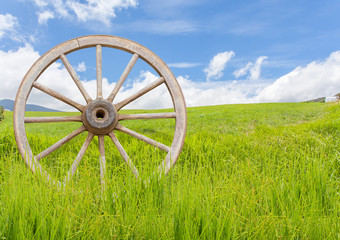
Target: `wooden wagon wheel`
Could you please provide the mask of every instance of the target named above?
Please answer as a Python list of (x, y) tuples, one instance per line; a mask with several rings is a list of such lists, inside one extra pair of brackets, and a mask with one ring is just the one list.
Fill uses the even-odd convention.
[[(22, 81), (16, 96), (14, 111), (14, 129), (16, 141), (20, 152), (26, 164), (33, 173), (38, 172), (50, 178), (49, 174), (43, 169), (39, 161), (84, 131), (88, 132), (86, 139), (79, 151), (65, 178), (65, 182), (69, 181), (74, 174), (85, 152), (95, 135), (98, 136), (98, 146), (100, 154), (100, 175), (103, 183), (105, 168), (105, 155), (104, 136), (108, 135), (111, 139), (126, 163), (137, 178), (139, 174), (132, 161), (118, 140), (113, 130), (119, 131), (134, 137), (166, 152), (166, 157), (157, 169), (166, 175), (176, 162), (183, 146), (186, 130), (186, 106), (181, 89), (175, 77), (164, 62), (152, 52), (143, 46), (135, 42), (115, 36), (101, 35), (94, 35), (76, 38), (65, 42), (53, 48), (38, 59), (26, 74)], [(36, 155), (33, 154), (26, 134), (25, 123), (70, 122), (82, 122), (81, 127), (75, 130), (51, 146)], [(33, 87), (75, 108), (81, 112), (81, 116), (63, 117), (25, 117), (25, 110), (26, 102)], [(62, 61), (69, 73), (77, 87), (85, 99), (86, 105), (79, 104), (60, 93), (43, 85), (37, 81), (42, 73), (53, 63), (59, 59)], [(118, 110), (164, 83), (170, 94), (174, 108), (174, 112), (162, 113), (130, 114), (120, 114)], [(91, 99), (65, 55), (78, 50), (91, 47), (96, 48), (96, 58), (97, 90), (96, 99)], [(102, 92), (102, 47), (115, 48), (132, 54), (131, 59), (126, 67), (108, 98), (104, 100)], [(171, 146), (167, 146), (123, 126), (119, 121), (130, 119), (164, 119), (173, 117), (176, 121), (173, 140)], [(113, 101), (138, 58), (142, 59), (159, 74), (159, 78), (126, 99), (116, 104)]]

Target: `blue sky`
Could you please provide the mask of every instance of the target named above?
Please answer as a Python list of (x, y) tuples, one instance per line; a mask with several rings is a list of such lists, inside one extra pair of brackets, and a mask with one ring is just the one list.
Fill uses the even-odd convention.
[[(141, 0), (16, 0), (8, 1), (2, 0), (0, 12), (0, 81), (3, 90), (0, 90), (0, 98), (14, 98), (20, 82), (26, 71), (38, 57), (59, 43), (75, 37), (94, 34), (107, 34), (120, 36), (140, 43), (153, 51), (168, 64), (180, 83), (189, 106), (235, 103), (261, 102), (301, 101), (322, 96), (334, 95), (340, 91), (340, 19), (339, 15), (340, 1), (336, 0), (315, 1), (295, 0), (230, 1), (214, 0), (175, 0), (171, 1)], [(93, 69), (95, 65), (90, 51), (70, 57), (82, 80), (88, 88), (95, 77)], [(137, 66), (127, 82), (122, 95), (135, 91), (136, 83), (145, 84), (156, 74), (142, 64)], [(119, 57), (108, 51), (103, 61), (108, 62), (115, 61), (114, 67), (107, 65), (105, 75), (109, 87), (113, 87), (117, 74), (124, 69), (128, 56)], [(167, 107), (165, 103), (151, 106), (146, 96), (145, 101), (133, 107)], [(63, 65), (58, 65), (54, 70), (59, 72), (53, 75), (63, 74)], [(38, 102), (38, 98), (32, 97), (31, 102)], [(19, 71), (15, 64), (22, 65)], [(52, 79), (45, 81), (56, 81)]]

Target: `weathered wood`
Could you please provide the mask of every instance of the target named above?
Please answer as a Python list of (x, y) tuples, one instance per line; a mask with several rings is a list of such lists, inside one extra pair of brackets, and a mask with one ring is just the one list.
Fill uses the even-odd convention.
[(102, 91), (102, 47), (101, 45), (97, 45), (96, 48), (96, 64), (97, 82), (97, 99), (101, 99), (103, 98)]
[(95, 135), (90, 132), (89, 132), (85, 141), (77, 155), (75, 160), (72, 165), (66, 177), (65, 176), (65, 181), (66, 183), (70, 181), (76, 171), (78, 166), (86, 151), (94, 136)]
[(41, 123), (58, 122), (82, 122), (81, 115), (77, 115), (79, 116), (69, 116), (51, 117), (25, 117), (24, 121), (26, 122), (24, 123)]
[(120, 102), (115, 105), (115, 106), (118, 112), (122, 107), (123, 107), (140, 97), (152, 90), (160, 85), (165, 81), (163, 77), (161, 77), (159, 78), (147, 86), (143, 88), (139, 91), (131, 96)]
[[(97, 49), (104, 47), (113, 48), (127, 52), (133, 55), (114, 89), (109, 96), (110, 104), (113, 101), (131, 70), (139, 58), (145, 62), (159, 74), (159, 79), (123, 101), (115, 105), (115, 113), (120, 109), (153, 89), (164, 82), (170, 94), (174, 109), (174, 113), (146, 114), (117, 114), (117, 120), (148, 119), (175, 118), (175, 123), (174, 136), (172, 142), (171, 147), (167, 147), (168, 153), (165, 159), (159, 167), (160, 172), (167, 174), (170, 169), (176, 162), (182, 149), (185, 137), (187, 116), (186, 113), (186, 107), (182, 91), (176, 79), (170, 70), (162, 60), (150, 50), (135, 42), (120, 37), (104, 35), (95, 35), (89, 36), (81, 37), (67, 41), (53, 48), (37, 60), (26, 74), (19, 88), (16, 98), (13, 117), (15, 137), (19, 150), (26, 164), (33, 173), (37, 171), (41, 172), (41, 167), (38, 161), (33, 155), (25, 130), (25, 121), (40, 122), (47, 121), (42, 119), (33, 119), (25, 118), (25, 108), (32, 86), (66, 103), (82, 112), (95, 100), (89, 99), (84, 92), (82, 93), (87, 102), (86, 106), (81, 105), (50, 89), (36, 82), (44, 71), (57, 60), (64, 58), (64, 64), (72, 77), (73, 81), (77, 82), (78, 76), (74, 73), (74, 69), (68, 66), (67, 54), (85, 48), (96, 48), (96, 59), (97, 71), (97, 85), (101, 85), (102, 77), (98, 77), (102, 75), (101, 64), (101, 51)], [(90, 131), (89, 135), (99, 135), (108, 134), (119, 150), (123, 158), (135, 174), (138, 173), (125, 151), (112, 132), (102, 134), (100, 125), (95, 133)], [(84, 144), (73, 165), (78, 164), (86, 150)], [(101, 101), (102, 91), (102, 86), (97, 86), (97, 98)], [(71, 170), (66, 179), (70, 179), (73, 174)], [(93, 110), (92, 114), (97, 113), (104, 109)], [(83, 125), (86, 118), (84, 112), (82, 118)], [(96, 122), (105, 121), (99, 117)], [(111, 122), (114, 127), (116, 122)], [(138, 135), (138, 139), (142, 138)]]
[(123, 73), (115, 86), (113, 90), (107, 99), (108, 101), (113, 102), (113, 101), (115, 97), (119, 91), (124, 82), (131, 71), (132, 69), (139, 57), (139, 55), (135, 53), (132, 57), (130, 61), (126, 67)]
[(84, 112), (82, 116), (83, 123), (86, 128), (91, 132), (97, 135), (105, 135), (112, 131), (114, 127), (118, 121), (117, 113), (114, 107), (111, 103), (106, 100), (102, 99), (96, 99), (86, 106), (86, 110)]
[(83, 85), (79, 79), (77, 74), (69, 62), (65, 55), (66, 54), (62, 54), (61, 53), (60, 58), (70, 75), (77, 86), (81, 93), (85, 99), (87, 103), (91, 102), (92, 100), (88, 93), (85, 89)]
[(162, 150), (166, 152), (168, 152), (170, 151), (170, 147), (167, 146), (154, 140), (136, 132), (130, 129), (129, 129), (118, 123), (115, 129), (127, 134), (136, 138), (149, 144)]
[(69, 141), (78, 135), (86, 130), (86, 129), (82, 124), (82, 126), (74, 131), (70, 134), (60, 140), (56, 143), (51, 146), (40, 153), (36, 156), (35, 157), (36, 161), (41, 161), (39, 160), (45, 157), (62, 146)]
[(34, 87), (51, 96), (73, 107), (77, 109), (82, 112), (84, 111), (85, 106), (81, 105), (61, 94), (43, 85), (37, 82), (34, 82), (33, 85)]
[(98, 144), (100, 155), (99, 159), (100, 163), (100, 174), (101, 182), (103, 190), (104, 190), (105, 186), (105, 182), (106, 168), (105, 151), (104, 135), (98, 135)]
[(176, 118), (176, 113), (174, 112), (171, 112), (167, 113), (153, 113), (135, 114), (119, 114), (119, 121), (122, 120), (129, 120), (146, 119), (161, 119)]
[(114, 144), (118, 150), (124, 160), (129, 167), (131, 171), (132, 171), (136, 178), (138, 178), (139, 174), (137, 169), (131, 160), (122, 146), (113, 132), (112, 132), (108, 134), (109, 136), (112, 140)]

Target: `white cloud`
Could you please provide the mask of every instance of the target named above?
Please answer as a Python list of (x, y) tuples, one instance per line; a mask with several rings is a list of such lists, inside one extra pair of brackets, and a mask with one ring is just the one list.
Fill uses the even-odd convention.
[(65, 4), (63, 1), (64, 0), (53, 0), (52, 6), (50, 7), (53, 7), (58, 16), (62, 17), (63, 18), (69, 18), (69, 13)]
[(80, 62), (76, 68), (76, 71), (79, 72), (85, 72), (86, 71), (86, 67), (85, 62), (81, 62), (81, 64)]
[(212, 58), (208, 66), (208, 67), (203, 70), (206, 74), (206, 77), (207, 81), (211, 81), (209, 80), (214, 79), (216, 80), (222, 77), (223, 75), (223, 70), (225, 69), (226, 63), (236, 54), (232, 51), (227, 51), (219, 53)]
[(53, 12), (46, 10), (47, 11), (37, 13), (38, 17), (38, 23), (41, 24), (47, 25), (47, 23), (49, 19), (53, 19), (55, 17), (53, 13)]
[(66, 5), (74, 12), (80, 22), (85, 22), (89, 20), (98, 20), (109, 26), (111, 18), (116, 18), (116, 10), (119, 10), (123, 8), (133, 7), (137, 7), (137, 1), (133, 0), (113, 0), (109, 1), (105, 0), (87, 0), (86, 3), (81, 3), (77, 1), (67, 1)]
[(244, 67), (234, 71), (233, 75), (237, 78), (238, 78), (247, 74), (249, 70), (253, 64), (254, 63), (248, 62), (248, 64)]
[(1, 75), (0, 82), (0, 99), (4, 99), (6, 98), (10, 99), (14, 99), (19, 86), (21, 81), (25, 74), (33, 63), (39, 58), (39, 53), (33, 49), (33, 47), (29, 45), (24, 46), (26, 47), (22, 47), (15, 51), (9, 51), (7, 52), (0, 50), (0, 77)]
[(262, 56), (258, 57), (255, 63), (251, 69), (250, 70), (249, 69), (250, 73), (249, 79), (252, 80), (258, 80), (260, 77), (261, 71), (261, 67), (264, 62), (268, 57), (266, 56)]
[[(103, 22), (106, 26), (110, 26), (112, 19), (116, 17), (116, 12), (130, 7), (136, 7), (138, 4), (137, 0), (87, 0), (83, 1), (73, 0), (55, 0), (51, 1), (37, 0), (32, 1), (35, 3), (37, 7), (41, 10), (38, 14), (38, 20), (40, 24), (46, 24), (47, 20), (57, 16), (61, 18), (68, 18), (66, 19), (76, 18), (80, 22), (95, 21)], [(41, 11), (43, 11), (44, 15), (42, 15)]]
[(253, 80), (258, 80), (260, 77), (261, 73), (261, 69), (262, 65), (264, 62), (268, 57), (266, 56), (259, 56), (254, 63), (252, 62), (248, 62), (246, 66), (242, 68), (235, 71), (234, 71), (233, 75), (237, 78), (244, 76), (248, 74), (248, 79)]
[(203, 65), (201, 63), (197, 63), (183, 62), (179, 62), (177, 63), (171, 63), (167, 64), (169, 67), (174, 68), (190, 68), (199, 66)]
[(218, 82), (197, 82), (190, 80), (188, 76), (179, 76), (177, 79), (181, 86), (188, 107), (199, 106), (217, 105), (224, 104), (244, 103), (248, 103), (252, 102), (252, 98), (256, 93), (258, 91), (268, 84), (264, 82), (240, 81), (236, 81), (226, 82), (222, 81)]
[[(302, 101), (324, 96), (332, 96), (340, 91), (340, 50), (331, 54), (328, 58), (323, 61), (313, 62), (303, 67), (299, 67), (295, 69), (290, 73), (278, 79), (274, 82), (270, 82), (255, 80), (248, 80), (225, 82), (226, 81), (203, 82), (196, 82), (187, 76), (181, 76), (177, 77), (179, 83), (183, 91), (186, 101), (188, 107), (196, 106), (237, 103), (264, 102), (295, 101)], [(4, 51), (0, 50), (0, 99), (8, 98), (13, 100), (23, 77), (35, 60), (39, 58), (39, 53), (32, 48), (29, 44), (14, 51)], [(54, 63), (42, 74), (38, 81), (74, 100), (85, 105), (85, 101), (64, 66), (60, 63)], [(161, 85), (127, 106), (129, 108), (165, 108), (172, 107), (172, 103), (167, 89), (165, 85)], [(118, 102), (126, 98), (158, 78), (159, 77), (148, 71), (142, 73), (135, 79), (128, 79), (119, 92), (114, 102)], [(28, 100), (29, 103), (37, 104), (56, 109), (63, 110), (74, 111), (73, 108), (35, 89), (33, 89)], [(82, 80), (84, 86), (92, 97), (94, 98), (96, 94), (96, 80)], [(116, 83), (110, 83), (104, 76), (103, 81), (103, 93), (104, 97), (108, 96), (114, 87)]]
[[(247, 95), (257, 88), (255, 85), (247, 86), (243, 81), (239, 84), (235, 82), (228, 84), (224, 82), (205, 83), (197, 83), (186, 77), (179, 76), (178, 80), (182, 87), (188, 106), (208, 105), (229, 103), (248, 102)], [(4, 52), (0, 50), (0, 63), (2, 67), (0, 71), (1, 78), (0, 99), (7, 98), (14, 99), (22, 78), (39, 55), (31, 46), (28, 45), (15, 51)], [(59, 63), (54, 63), (42, 74), (38, 81), (47, 86), (80, 103), (85, 104), (84, 100), (76, 86), (63, 65)], [(167, 89), (163, 84), (127, 106), (127, 108), (167, 108), (172, 107), (172, 102)], [(117, 96), (114, 102), (118, 102), (126, 98), (158, 78), (159, 77), (148, 71), (141, 73), (139, 77), (135, 79), (131, 79), (127, 82), (132, 84), (124, 84)], [(47, 107), (61, 110), (74, 111), (73, 108), (33, 88), (33, 89), (27, 102), (37, 104)], [(96, 93), (96, 80), (90, 80), (86, 81), (82, 81), (90, 96), (94, 98)], [(103, 77), (103, 96), (108, 96), (114, 87), (116, 83), (109, 83), (107, 79)]]
[(34, 3), (39, 7), (44, 7), (48, 5), (48, 2), (45, 0), (34, 0)]
[(289, 73), (279, 78), (272, 84), (263, 89), (254, 100), (258, 102), (277, 102), (304, 101), (319, 97), (332, 96), (339, 92), (340, 92), (340, 51), (335, 51), (328, 58), (323, 61), (315, 61), (304, 67), (299, 66)]
[(12, 15), (7, 13), (7, 14), (4, 15), (0, 14), (0, 39), (6, 35), (6, 34), (10, 34), (14, 32), (15, 31), (15, 27), (18, 26), (18, 21), (16, 17), (12, 16)]

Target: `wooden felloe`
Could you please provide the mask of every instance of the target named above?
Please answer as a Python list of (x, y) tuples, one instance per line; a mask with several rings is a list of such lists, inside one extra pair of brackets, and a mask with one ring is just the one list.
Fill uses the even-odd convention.
[[(163, 61), (151, 51), (138, 43), (120, 37), (104, 35), (92, 35), (69, 40), (53, 48), (38, 59), (29, 70), (24, 77), (17, 93), (14, 109), (14, 131), (17, 144), (22, 157), (33, 173), (39, 172), (50, 179), (50, 175), (41, 167), (40, 160), (47, 156), (83, 132), (87, 132), (87, 137), (66, 176), (65, 183), (71, 180), (89, 145), (94, 137), (98, 137), (98, 143), (100, 166), (100, 177), (103, 184), (106, 170), (105, 152), (110, 150), (105, 148), (104, 135), (109, 136), (125, 162), (137, 179), (139, 175), (138, 170), (119, 141), (114, 132), (120, 131), (168, 153), (157, 170), (162, 174), (167, 174), (178, 158), (184, 143), (187, 123), (186, 106), (182, 91), (174, 75)], [(25, 124), (37, 124), (49, 122), (81, 122), (83, 125), (40, 153), (33, 153), (26, 134)], [(33, 87), (75, 108), (80, 112), (80, 116), (50, 117), (25, 117), (25, 105)], [(119, 112), (123, 107), (163, 84), (165, 84), (170, 94), (175, 112), (159, 113), (129, 114), (123, 114)], [(69, 84), (75, 84), (86, 101), (86, 105), (75, 102), (62, 94), (41, 84), (38, 79), (48, 67), (58, 59), (62, 61), (73, 81)], [(131, 59), (126, 67), (108, 98), (103, 99), (102, 82), (102, 48), (114, 48), (132, 54)], [(174, 118), (176, 122), (174, 130), (174, 135), (171, 146), (167, 146), (132, 130), (124, 126), (121, 121), (141, 119), (166, 119)], [(67, 58), (67, 54), (86, 48), (96, 48), (96, 99), (91, 98)], [(113, 101), (138, 59), (142, 59), (158, 73), (159, 78), (129, 97), (115, 104)]]

